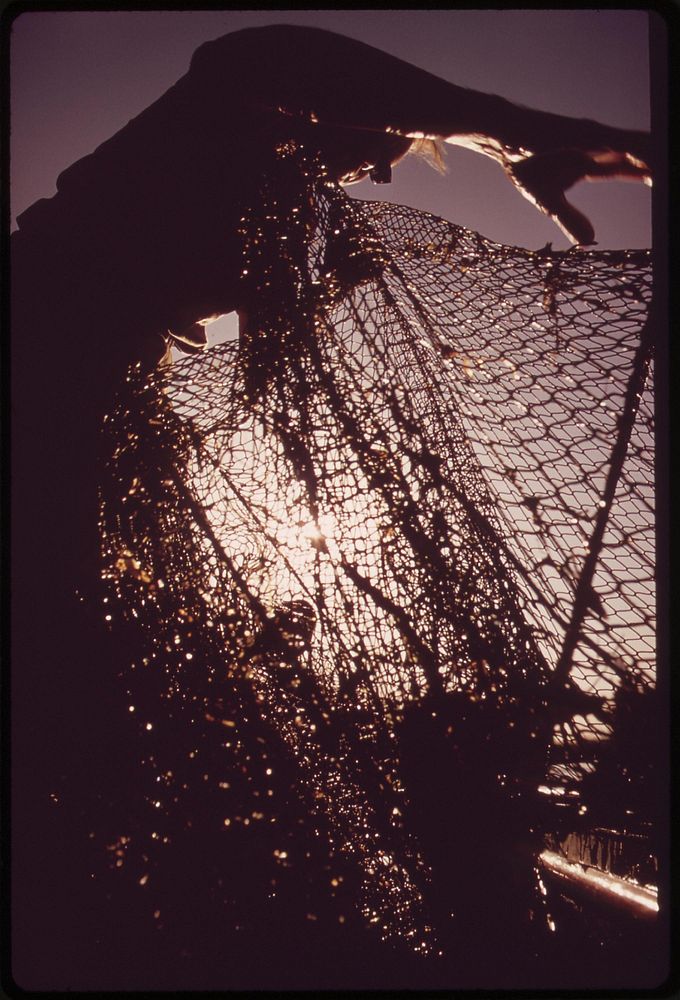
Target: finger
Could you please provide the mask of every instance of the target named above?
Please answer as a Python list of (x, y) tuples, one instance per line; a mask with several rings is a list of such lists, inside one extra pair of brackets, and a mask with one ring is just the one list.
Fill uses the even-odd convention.
[(590, 157), (591, 162), (586, 169), (585, 179), (606, 179), (610, 178), (640, 180), (651, 186), (652, 175), (649, 167), (644, 161), (637, 159), (630, 154), (623, 154), (608, 150), (606, 151), (592, 153)]
[(551, 210), (546, 210), (552, 219), (573, 242), (580, 245), (592, 245), (595, 241), (595, 234), (594, 229), (587, 217), (561, 195), (556, 201)]
[(555, 222), (570, 239), (579, 244), (588, 245), (594, 242), (594, 230), (588, 218), (565, 199), (564, 190), (583, 178), (588, 158), (578, 151), (564, 151), (564, 153), (539, 155), (514, 164), (509, 172), (511, 178), (524, 197)]
[(174, 346), (178, 347), (182, 352), (191, 354), (201, 352), (207, 345), (207, 337), (205, 326), (199, 323), (195, 323), (181, 332), (175, 332), (168, 329), (168, 335)]

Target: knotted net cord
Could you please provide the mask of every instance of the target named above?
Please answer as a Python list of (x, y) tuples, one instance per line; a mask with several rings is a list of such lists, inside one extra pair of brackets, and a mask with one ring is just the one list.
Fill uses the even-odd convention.
[[(224, 855), (259, 858), (251, 878), (269, 898), (315, 865), (328, 874), (327, 885), (302, 892), (313, 921), (331, 896), (343, 922), (351, 912), (425, 954), (436, 948), (432, 929), (448, 905), (475, 908), (455, 865), (488, 863), (493, 851), (501, 869), (521, 843), (534, 859), (543, 841), (537, 787), (583, 762), (592, 743), (610, 730), (606, 708), (623, 677), (654, 683), (653, 405), (648, 375), (652, 350), (642, 334), (651, 290), (650, 257), (646, 251), (528, 251), (507, 247), (412, 208), (352, 200), (293, 142), (280, 146), (261, 182), (261, 198), (242, 219), (244, 297), (247, 316), (239, 338), (144, 376), (131, 372), (117, 412), (105, 422), (108, 462), (102, 488), (102, 538), (108, 612), (132, 661), (125, 676), (147, 740), (155, 843), (144, 848), (145, 867), (161, 865), (159, 845), (181, 840), (201, 810)], [(507, 854), (480, 833), (480, 816), (504, 826)], [(507, 889), (525, 910), (537, 904), (533, 878)], [(431, 836), (438, 808), (456, 820)], [(235, 920), (247, 920), (243, 900), (232, 899)], [(465, 799), (483, 789), (483, 813)], [(424, 765), (423, 747), (440, 756)], [(159, 834), (162, 816), (175, 833)]]

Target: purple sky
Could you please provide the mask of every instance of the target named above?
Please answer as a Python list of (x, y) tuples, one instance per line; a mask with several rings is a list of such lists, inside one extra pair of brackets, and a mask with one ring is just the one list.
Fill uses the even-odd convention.
[[(284, 22), (329, 28), (372, 44), (463, 86), (499, 94), (515, 102), (573, 116), (589, 117), (624, 128), (649, 128), (647, 15), (645, 11), (407, 10), (257, 11), (24, 13), (13, 24), (11, 52), (11, 131), (12, 219), (37, 199), (53, 195), (58, 173), (101, 143), (157, 98), (187, 70), (192, 52), (204, 41), (247, 26)], [(503, 243), (538, 248), (550, 239), (558, 249), (569, 245), (558, 229), (513, 190), (492, 160), (459, 148), (447, 147), (448, 175), (441, 177), (423, 163), (409, 159), (396, 170), (393, 184), (382, 189), (366, 182), (349, 189), (354, 196), (388, 199), (426, 209)], [(642, 247), (650, 244), (650, 191), (642, 185), (620, 182), (581, 185), (572, 199), (593, 219), (599, 247)]]

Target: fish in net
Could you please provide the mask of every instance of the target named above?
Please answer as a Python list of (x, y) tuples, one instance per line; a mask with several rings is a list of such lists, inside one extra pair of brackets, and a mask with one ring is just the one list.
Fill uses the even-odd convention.
[[(140, 721), (140, 747), (150, 780), (146, 811), (116, 850), (151, 888), (158, 926), (167, 922), (176, 886), (163, 883), (162, 870), (173, 851), (186, 859), (209, 842), (222, 861), (208, 870), (186, 860), (194, 892), (214, 899), (218, 920), (257, 935), (296, 918), (311, 927), (370, 928), (402, 949), (421, 955), (461, 954), (478, 937), (538, 947), (553, 923), (537, 864), (548, 834), (563, 822), (540, 792), (558, 780), (576, 789), (612, 726), (614, 693), (634, 674), (646, 690), (654, 683), (653, 405), (650, 382), (651, 348), (645, 325), (652, 288), (648, 251), (526, 251), (493, 243), (468, 230), (411, 208), (352, 200), (296, 142), (282, 143), (261, 180), (260, 200), (241, 218), (243, 289), (248, 304), (239, 339), (177, 360), (147, 376), (134, 369), (104, 430), (108, 460), (102, 484), (101, 525), (106, 615), (129, 662), (122, 675)], [(480, 891), (480, 876), (495, 887), (493, 908)]]

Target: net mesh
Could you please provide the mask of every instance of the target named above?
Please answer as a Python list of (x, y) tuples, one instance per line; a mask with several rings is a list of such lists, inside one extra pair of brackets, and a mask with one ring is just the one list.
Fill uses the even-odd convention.
[[(461, 869), (497, 870), (508, 904), (525, 913), (541, 904), (534, 864), (548, 826), (538, 788), (577, 779), (613, 726), (613, 695), (625, 680), (650, 688), (654, 678), (653, 404), (649, 377), (651, 351), (644, 328), (651, 289), (650, 259), (646, 251), (525, 251), (504, 246), (412, 208), (351, 200), (293, 143), (281, 145), (261, 183), (261, 201), (242, 218), (244, 310), (239, 339), (177, 361), (148, 377), (132, 370), (116, 413), (107, 419), (101, 526), (107, 613), (131, 662), (124, 672), (149, 774), (148, 819), (139, 826), (144, 871), (163, 868), (163, 851), (181, 850), (191, 828), (202, 822), (223, 859), (222, 870), (204, 876), (236, 922), (248, 923), (248, 903), (228, 889), (226, 871), (251, 863), (248, 898), (296, 898), (307, 920), (365, 921), (422, 953), (438, 948), (436, 929), (455, 910), (474, 926), (475, 893)], [(305, 873), (324, 871), (323, 885)]]

